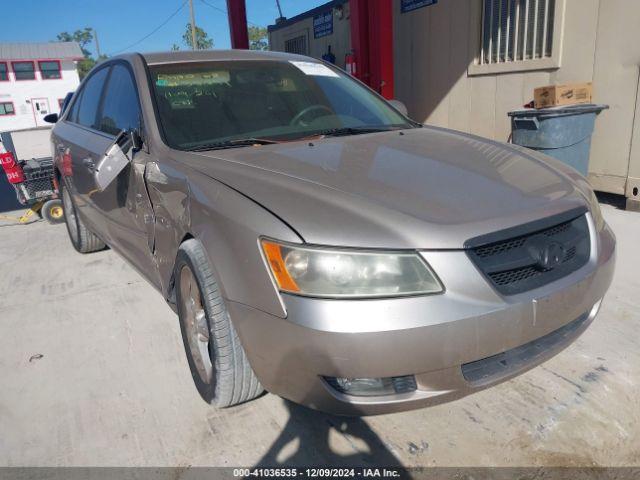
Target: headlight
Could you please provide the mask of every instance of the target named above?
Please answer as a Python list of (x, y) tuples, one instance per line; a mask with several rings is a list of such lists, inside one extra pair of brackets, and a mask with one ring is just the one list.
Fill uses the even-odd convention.
[(605, 223), (600, 207), (599, 202), (593, 190), (590, 190), (590, 196), (589, 200), (591, 213), (596, 227), (596, 231), (600, 231), (604, 228)]
[(273, 276), (281, 291), (305, 296), (350, 298), (357, 297), (390, 297), (438, 293), (443, 291), (441, 284), (426, 262), (417, 253), (363, 251), (343, 249), (308, 247), (277, 243), (269, 240), (262, 240), (262, 247)]

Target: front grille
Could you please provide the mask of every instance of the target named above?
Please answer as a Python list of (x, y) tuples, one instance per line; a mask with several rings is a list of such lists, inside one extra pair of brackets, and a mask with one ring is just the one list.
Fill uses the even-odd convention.
[(476, 253), (479, 257), (484, 258), (492, 256), (498, 254), (506, 252), (515, 248), (520, 248), (524, 243), (526, 239), (524, 238), (520, 238), (510, 241), (502, 242), (484, 247), (477, 248)]
[(532, 278), (543, 273), (543, 272), (533, 267), (530, 266), (522, 268), (488, 274), (495, 284), (501, 286), (508, 285)]
[[(541, 275), (545, 273), (545, 270), (542, 270), (533, 266), (525, 266), (527, 267), (513, 269), (504, 271), (500, 271), (488, 274), (495, 284), (499, 286), (509, 285)], [(566, 250), (563, 255), (561, 265), (573, 259), (578, 249), (574, 246)], [(564, 230), (570, 226), (566, 224), (563, 226)], [(522, 242), (524, 245), (524, 240)]]
[(543, 220), (472, 239), (465, 244), (468, 255), (499, 292), (506, 295), (521, 293), (544, 285), (569, 274), (584, 265), (590, 256), (590, 242), (588, 224), (585, 214), (586, 209), (579, 209)]

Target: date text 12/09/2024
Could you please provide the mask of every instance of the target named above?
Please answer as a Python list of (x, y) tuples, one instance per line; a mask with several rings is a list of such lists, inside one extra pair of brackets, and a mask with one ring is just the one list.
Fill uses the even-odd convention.
[(365, 468), (362, 467), (358, 468), (252, 468), (239, 468), (233, 470), (233, 477), (282, 478), (400, 478), (402, 469), (396, 468)]

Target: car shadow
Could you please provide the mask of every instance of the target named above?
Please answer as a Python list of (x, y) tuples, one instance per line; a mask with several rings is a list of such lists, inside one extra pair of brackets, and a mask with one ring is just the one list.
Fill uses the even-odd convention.
[[(369, 467), (379, 466), (390, 467), (402, 467), (401, 463), (380, 438), (363, 419), (356, 417), (340, 417), (316, 411), (283, 399), (290, 415), (281, 433), (261, 459), (257, 462), (256, 467), (296, 466)], [(346, 442), (348, 453), (339, 453), (332, 449), (332, 444), (341, 441)], [(334, 436), (344, 437), (339, 439)]]

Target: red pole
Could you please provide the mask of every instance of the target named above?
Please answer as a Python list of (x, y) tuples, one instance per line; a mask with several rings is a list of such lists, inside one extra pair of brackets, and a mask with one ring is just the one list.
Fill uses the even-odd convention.
[(394, 70), (393, 47), (393, 0), (350, 0), (350, 14), (351, 42), (356, 64), (356, 77), (388, 99), (394, 98)]
[(351, 43), (356, 65), (355, 76), (365, 83), (369, 84), (369, 78), (370, 74), (369, 69), (369, 26), (368, 22), (369, 10), (369, 0), (350, 0), (350, 19)]
[(235, 49), (249, 49), (249, 45), (246, 14), (245, 0), (227, 0), (228, 19), (229, 23), (231, 39), (231, 46)]
[(394, 69), (393, 46), (393, 9), (392, 0), (377, 0), (369, 3), (369, 14), (368, 18), (369, 24), (370, 62), (371, 76), (368, 84), (375, 90), (383, 96), (388, 99), (394, 98)]

